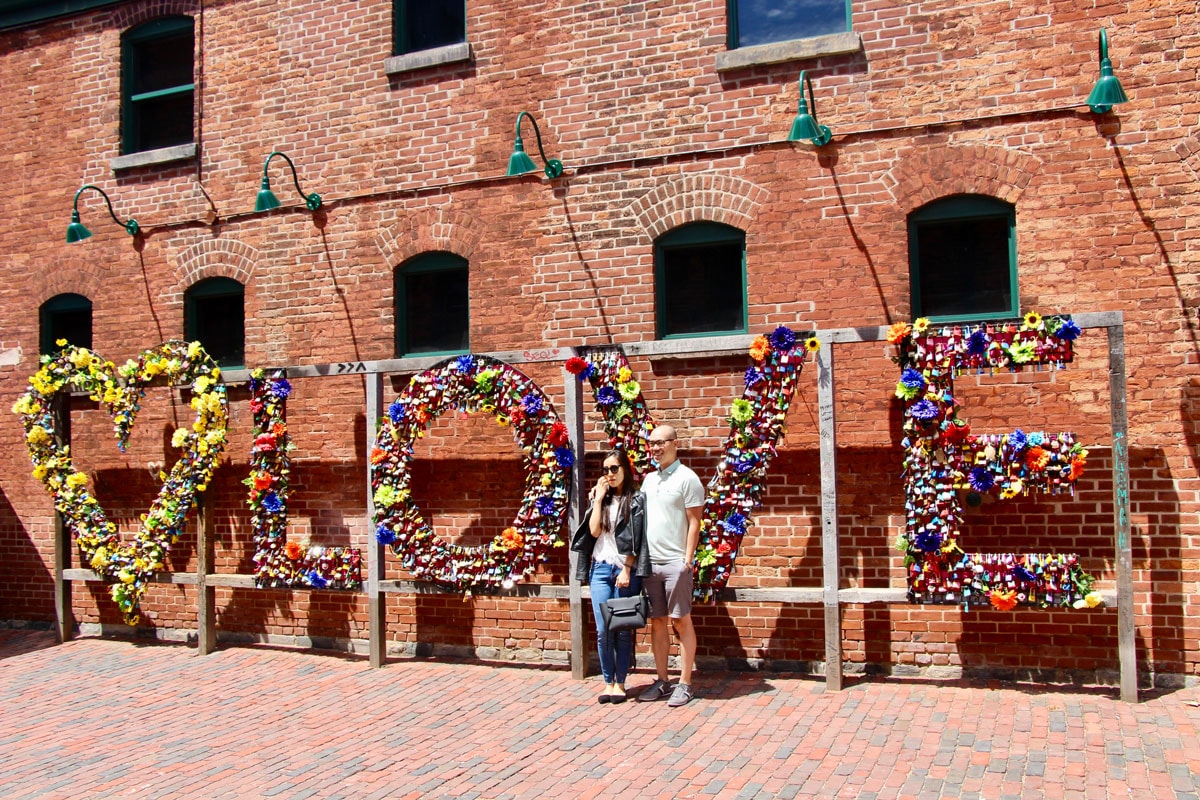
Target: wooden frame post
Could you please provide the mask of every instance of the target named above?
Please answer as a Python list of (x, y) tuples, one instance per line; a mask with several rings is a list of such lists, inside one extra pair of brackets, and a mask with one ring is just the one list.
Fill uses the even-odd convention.
[(840, 691), (843, 686), (841, 607), (839, 595), (840, 586), (836, 465), (836, 424), (834, 402), (834, 365), (833, 340), (829, 337), (821, 337), (821, 347), (817, 354), (821, 499), (824, 630), (825, 636), (825, 689), (831, 691)]
[(1117, 607), (1118, 615), (1118, 645), (1120, 669), (1120, 697), (1125, 702), (1138, 703), (1136, 636), (1132, 571), (1132, 557), (1130, 511), (1130, 485), (1128, 459), (1128, 427), (1126, 403), (1126, 373), (1123, 316), (1118, 311), (1118, 320), (1107, 327), (1109, 358), (1109, 381), (1112, 435), (1112, 471), (1114, 515), (1114, 547), (1116, 555)]
[[(585, 477), (585, 448), (581, 381), (564, 370), (564, 414), (573, 447), (577, 456), (571, 471), (571, 490), (569, 496), (567, 540), (569, 546), (571, 536), (583, 518), (583, 498), (586, 494)], [(569, 600), (570, 660), (573, 679), (582, 679), (586, 677), (588, 659), (584, 639), (583, 607), (581, 586), (575, 577), (579, 554), (569, 550), (568, 596)]]
[(366, 496), (368, 540), (366, 544), (368, 573), (366, 588), (369, 616), (369, 661), (372, 668), (383, 667), (386, 657), (386, 594), (380, 591), (384, 573), (384, 548), (378, 541), (373, 527), (374, 511), (370, 455), (375, 446), (378, 422), (383, 412), (383, 373), (373, 372), (365, 375), (366, 409), (365, 435), (366, 439)]
[[(54, 569), (55, 633), (60, 644), (73, 639), (75, 631), (75, 622), (72, 610), (72, 581), (66, 577), (66, 571), (71, 568), (72, 537), (61, 513), (55, 512), (54, 520)], [(53, 411), (57, 433), (61, 444), (69, 446), (71, 441), (70, 414), (70, 396), (64, 394), (56, 398)]]
[(197, 575), (196, 579), (197, 595), (197, 655), (208, 655), (216, 649), (216, 629), (215, 586), (209, 584), (208, 576), (215, 573), (214, 556), (213, 515), (209, 504), (200, 497), (197, 501)]

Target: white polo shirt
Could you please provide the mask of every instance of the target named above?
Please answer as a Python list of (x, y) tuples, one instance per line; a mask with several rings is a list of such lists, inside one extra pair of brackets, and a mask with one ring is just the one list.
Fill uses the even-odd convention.
[(643, 480), (642, 490), (646, 498), (646, 532), (651, 561), (656, 564), (666, 564), (684, 560), (688, 529), (687, 509), (704, 506), (705, 490), (697, 475), (677, 460), (664, 469), (651, 471)]

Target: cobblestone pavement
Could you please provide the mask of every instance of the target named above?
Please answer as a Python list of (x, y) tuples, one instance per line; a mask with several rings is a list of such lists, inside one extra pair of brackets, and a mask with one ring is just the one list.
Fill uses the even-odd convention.
[[(203, 658), (185, 646), (86, 638), (55, 646), (48, 632), (0, 632), (0, 798), (24, 798), (440, 798), (988, 798), (1200, 798), (1200, 688), (1161, 694), (1135, 705), (1118, 702), (1112, 693), (900, 681), (864, 682), (828, 695), (819, 680), (768, 673), (696, 674), (697, 699), (677, 710), (660, 703), (597, 704), (598, 679), (575, 681), (566, 670), (424, 660), (393, 661), (374, 671), (361, 658), (261, 647), (230, 647)], [(651, 677), (638, 673), (630, 687), (646, 686)]]

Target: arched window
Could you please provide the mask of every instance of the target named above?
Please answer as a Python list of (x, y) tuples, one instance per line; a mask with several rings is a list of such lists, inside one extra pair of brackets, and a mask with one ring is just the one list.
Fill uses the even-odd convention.
[(412, 258), (397, 267), (394, 274), (395, 324), (395, 350), (397, 357), (420, 354), (447, 354), (468, 352), (469, 348), (469, 266), (467, 260), (448, 252), (430, 252)]
[(237, 281), (223, 276), (199, 281), (185, 292), (184, 326), (187, 341), (199, 341), (208, 353), (222, 367), (242, 367), (245, 361), (244, 304), (244, 286)]
[(656, 315), (658, 338), (738, 333), (747, 331), (747, 305), (744, 231), (721, 223), (699, 222), (678, 227), (660, 236), (655, 243)]
[(1015, 209), (1011, 204), (989, 196), (964, 194), (947, 197), (929, 203), (908, 215), (908, 233), (913, 316), (942, 320), (969, 320), (1016, 316), (1019, 312), (1016, 263)]
[(122, 153), (128, 154), (193, 143), (194, 47), (194, 24), (191, 17), (172, 16), (149, 21), (126, 31), (122, 37)]
[(92, 348), (92, 302), (87, 298), (79, 294), (65, 293), (54, 296), (41, 305), (39, 312), (39, 349), (41, 354), (56, 354), (64, 347), (56, 342), (64, 340), (70, 345), (87, 348)]

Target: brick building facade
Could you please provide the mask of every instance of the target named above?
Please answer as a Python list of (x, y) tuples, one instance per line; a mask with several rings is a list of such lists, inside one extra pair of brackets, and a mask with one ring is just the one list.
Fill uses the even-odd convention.
[[(880, 327), (919, 315), (910, 244), (914, 220), (944, 199), (983, 198), (1013, 210), (1015, 310), (1047, 313), (1124, 312), (1128, 377), (1129, 469), (1138, 670), (1168, 683), (1200, 676), (1200, 609), (1196, 597), (1200, 528), (1200, 285), (1197, 281), (1200, 125), (1196, 96), (1200, 30), (1194, 3), (849, 2), (849, 24), (834, 32), (755, 44), (753, 15), (775, 4), (741, 3), (743, 41), (732, 41), (726, 1), (532, 4), (467, 0), (464, 41), (428, 47), (403, 43), (404, 2), (140, 0), (80, 3), (67, 15), (38, 19), (34, 3), (0, 3), (2, 169), (13, 214), (0, 234), (0, 397), (10, 404), (27, 386), (56, 297), (90, 300), (92, 348), (117, 364), (166, 339), (183, 338), (202, 282), (223, 277), (243, 290), (245, 367), (368, 362), (414, 354), (397, 334), (397, 273), (436, 253), (467, 264), (469, 350), (478, 353), (667, 341), (662, 244), (681, 231), (744, 234), (743, 309), (729, 333)], [(1076, 552), (1106, 591), (1114, 586), (1112, 448), (1105, 339), (1085, 332), (1069, 369), (963, 376), (956, 389), (975, 430), (1073, 430), (1092, 452), (1073, 497), (1020, 499), (968, 509), (964, 538), (976, 549)], [(1117, 669), (1115, 609), (978, 611), (892, 602), (849, 604), (843, 611), (845, 661), (867, 670), (1105, 676)], [(904, 564), (892, 544), (905, 525), (898, 372), (881, 341), (839, 350), (837, 388), (840, 579), (842, 587), (904, 587)], [(334, 546), (368, 547), (364, 380), (354, 375), (297, 380), (287, 413), (295, 442), (291, 535)], [(821, 587), (822, 577), (816, 369), (803, 372), (765, 495), (730, 587)], [(387, 600), (386, 636), (395, 651), (454, 652), (561, 662), (569, 648), (568, 609), (562, 598), (398, 593)], [(415, 477), (425, 510), (445, 536), (484, 543), (503, 525), (521, 491), (522, 469), (508, 436), (487, 418), (442, 418), (423, 441)], [(0, 426), (0, 548), (8, 574), (0, 594), (0, 620), (45, 623), (53, 618), (54, 507), (31, 471), (18, 420)], [(170, 431), (190, 418), (186, 403), (162, 389), (151, 391), (126, 454), (112, 448), (110, 420), (81, 399), (71, 410), (72, 452), (114, 520), (129, 534), (157, 485), (158, 464), (174, 461)], [(682, 456), (706, 481), (720, 455), (730, 400), (740, 395), (746, 358), (724, 354), (630, 358), (654, 414), (681, 429)], [(818, 664), (824, 657), (820, 606), (746, 599), (697, 609), (703, 663)], [(367, 636), (362, 594), (223, 587), (216, 592), (219, 631), (228, 638), (351, 642)], [(248, 573), (254, 550), (243, 488), (252, 436), (245, 389), (232, 388), (229, 447), (205, 500), (215, 520), (216, 573)], [(138, 38), (159, 20), (191, 20), (194, 83), (136, 93)], [(195, 587), (164, 583), (148, 590), (143, 625), (163, 637), (196, 629)], [(505, 176), (519, 111), (534, 115), (546, 153), (566, 164), (562, 177)], [(1130, 101), (1098, 115), (1085, 102), (1098, 76), (1099, 29)], [(139, 118), (138, 102), (191, 97), (192, 136), (157, 146), (154, 129), (179, 109)], [(302, 191), (321, 194), (321, 208), (308, 211), (279, 159), (269, 169), (281, 210), (252, 211), (265, 157), (278, 150), (293, 159)], [(120, 220), (136, 217), (142, 232), (133, 238), (113, 222), (96, 192), (78, 197), (90, 240), (64, 244), (71, 194), (88, 183), (106, 191)], [(120, 623), (102, 583), (75, 583), (70, 606), (81, 624)], [(801, 69), (812, 79), (814, 110), (832, 142), (787, 141), (797, 110)], [(556, 362), (518, 364), (559, 403), (564, 379)], [(556, 549), (534, 582), (567, 584), (567, 554)], [(605, 438), (589, 398), (585, 446), (592, 469)], [(171, 552), (171, 572), (196, 570), (194, 533)], [(393, 395), (413, 373), (399, 372), (387, 384)]]

